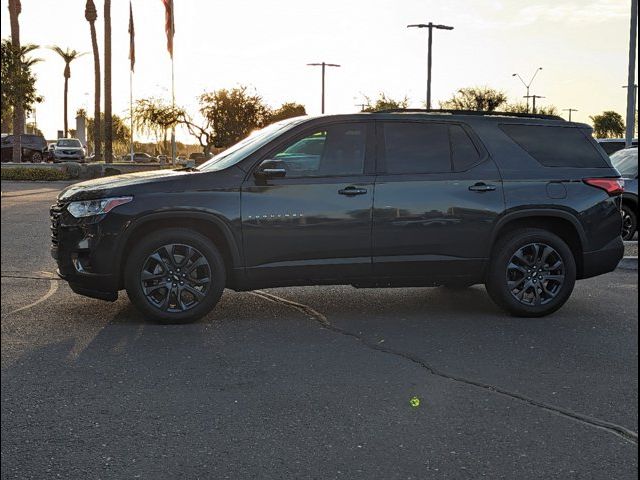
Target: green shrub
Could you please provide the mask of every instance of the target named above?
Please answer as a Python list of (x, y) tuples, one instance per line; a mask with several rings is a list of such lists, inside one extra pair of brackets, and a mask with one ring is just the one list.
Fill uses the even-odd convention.
[(62, 165), (62, 171), (67, 174), (70, 178), (79, 178), (80, 174), (81, 168), (80, 164), (75, 162), (64, 162)]
[(122, 173), (121, 171), (115, 168), (110, 167), (106, 167), (104, 171), (104, 174), (105, 176), (118, 175)]
[(64, 172), (55, 168), (39, 168), (27, 167), (23, 168), (1, 168), (1, 180), (46, 181), (67, 180), (71, 178)]
[(90, 179), (95, 178), (102, 176), (102, 170), (103, 168), (101, 164), (97, 164), (93, 163), (94, 164), (88, 164), (83, 167), (80, 176), (84, 178)]

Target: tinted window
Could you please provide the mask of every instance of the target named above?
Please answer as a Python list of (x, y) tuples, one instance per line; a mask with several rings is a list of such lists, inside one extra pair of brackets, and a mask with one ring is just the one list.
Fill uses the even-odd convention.
[(463, 128), (457, 125), (452, 125), (450, 128), (450, 134), (453, 166), (455, 171), (463, 171), (467, 170), (474, 165), (481, 159), (478, 151), (468, 135)]
[(600, 145), (607, 154), (610, 155), (624, 148), (625, 144), (624, 142), (599, 142)]
[(529, 125), (501, 125), (502, 130), (536, 160), (543, 165), (549, 167), (574, 167), (595, 168), (608, 166), (597, 149), (592, 145), (588, 136), (577, 128), (567, 127)]
[(414, 173), (434, 173), (451, 171), (451, 155), (448, 128), (447, 124), (427, 123), (413, 123), (389, 122), (384, 125), (385, 157), (386, 171), (391, 174)]
[(620, 173), (624, 178), (635, 178), (638, 174), (638, 148), (630, 148), (628, 149), (620, 150), (612, 155), (611, 160), (613, 165)]
[(287, 172), (287, 178), (318, 176), (334, 176), (363, 174), (366, 145), (366, 124), (360, 123), (348, 123), (350, 124), (333, 125), (314, 132), (290, 144), (271, 158), (281, 161)]

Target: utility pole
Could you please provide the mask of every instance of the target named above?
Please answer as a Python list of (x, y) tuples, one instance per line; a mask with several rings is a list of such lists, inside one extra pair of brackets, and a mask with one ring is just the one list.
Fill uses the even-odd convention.
[(638, 0), (631, 0), (630, 38), (629, 49), (628, 77), (627, 88), (627, 104), (626, 123), (625, 146), (629, 148), (632, 144), (632, 140), (634, 131), (635, 117), (635, 88), (633, 88), (635, 84), (635, 61), (637, 42), (638, 5)]
[(321, 113), (324, 114), (325, 112), (325, 73), (326, 67), (340, 67), (341, 65), (323, 62), (319, 63), (310, 63), (306, 65), (311, 66), (321, 66), (322, 68), (321, 73), (322, 71), (322, 77), (321, 98)]
[[(523, 84), (526, 88), (526, 94), (527, 102), (527, 113), (529, 113), (529, 100), (530, 96), (529, 93), (530, 87), (538, 73), (538, 72), (542, 70), (542, 67), (538, 67), (531, 78), (529, 82), (527, 83), (523, 80), (521, 76), (517, 73), (512, 74), (512, 77), (517, 77)], [(532, 113), (535, 113), (535, 104), (534, 107), (534, 112)]]
[(363, 112), (365, 108), (369, 106), (369, 104), (361, 103), (362, 104), (357, 104), (354, 106), (360, 107), (360, 111)]
[[(633, 109), (634, 108), (633, 112), (633, 116), (634, 128), (636, 127), (635, 123), (637, 106), (637, 94), (638, 86), (636, 83), (634, 86)], [(626, 85), (621, 87), (625, 89), (628, 88)], [(627, 121), (627, 126), (629, 123), (627, 119)], [(633, 134), (633, 129), (632, 131), (632, 136)]]
[(533, 94), (535, 95), (527, 95), (522, 98), (527, 98), (527, 103), (528, 101), (528, 99), (531, 98), (533, 99), (532, 106), (533, 104), (533, 114), (536, 114), (536, 99), (540, 99), (545, 98), (547, 97), (537, 95)]
[(578, 111), (577, 109), (569, 108), (567, 109), (563, 109), (563, 111), (568, 111), (568, 121), (571, 122), (572, 120), (572, 112), (576, 112)]
[(433, 24), (431, 21), (427, 24), (415, 24), (407, 25), (407, 28), (428, 28), (428, 64), (427, 83), (426, 104), (427, 110), (431, 110), (431, 83), (432, 61), (432, 33), (433, 29), (449, 30), (453, 30), (455, 28), (451, 26)]

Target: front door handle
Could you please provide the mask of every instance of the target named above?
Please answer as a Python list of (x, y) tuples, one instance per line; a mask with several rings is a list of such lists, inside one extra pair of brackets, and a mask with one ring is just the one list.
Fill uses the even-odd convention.
[(354, 186), (349, 186), (347, 187), (339, 190), (338, 193), (342, 195), (351, 196), (366, 194), (367, 193), (367, 189)]
[(470, 191), (482, 192), (493, 191), (497, 190), (495, 185), (486, 184), (482, 182), (480, 182), (468, 187)]

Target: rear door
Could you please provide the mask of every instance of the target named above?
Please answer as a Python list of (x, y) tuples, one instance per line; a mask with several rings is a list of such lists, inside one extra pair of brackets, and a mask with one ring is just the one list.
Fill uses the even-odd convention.
[(373, 156), (375, 144), (373, 122), (339, 122), (305, 129), (292, 139), (277, 147), (262, 159), (286, 169), (284, 178), (262, 178), (253, 171), (242, 187), (242, 226), (246, 268), (248, 279), (260, 284), (287, 282), (311, 283), (322, 280), (338, 283), (371, 274), (371, 230), (374, 180)]
[(377, 140), (379, 164), (373, 215), (373, 262), (375, 276), (439, 277), (478, 274), (482, 271), (489, 250), (492, 229), (495, 221), (504, 208), (501, 179), (497, 168), (471, 130), (462, 124), (427, 121), (390, 121), (377, 123)]

